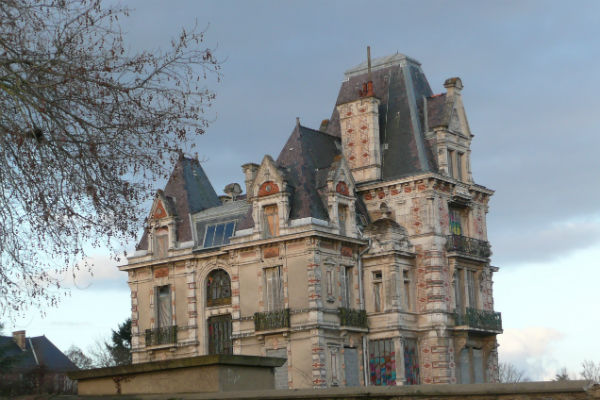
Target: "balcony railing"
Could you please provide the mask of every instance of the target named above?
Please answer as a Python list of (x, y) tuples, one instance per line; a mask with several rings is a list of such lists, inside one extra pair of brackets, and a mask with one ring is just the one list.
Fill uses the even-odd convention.
[(472, 308), (466, 308), (465, 313), (455, 312), (454, 317), (456, 326), (467, 326), (471, 328), (493, 331), (502, 331), (502, 326), (501, 313), (497, 312), (483, 310), (479, 310)]
[(254, 314), (255, 331), (262, 331), (286, 328), (290, 327), (290, 309), (282, 309), (269, 312), (258, 312)]
[(340, 326), (348, 326), (362, 328), (367, 328), (367, 316), (365, 310), (360, 310), (345, 308), (339, 308)]
[(491, 256), (491, 251), (489, 242), (460, 235), (450, 235), (447, 237), (446, 250), (450, 252), (458, 252), (469, 256), (473, 256), (483, 258), (487, 258)]
[(146, 329), (145, 334), (145, 342), (146, 346), (151, 346), (169, 344), (177, 344), (177, 326), (169, 326), (153, 329)]

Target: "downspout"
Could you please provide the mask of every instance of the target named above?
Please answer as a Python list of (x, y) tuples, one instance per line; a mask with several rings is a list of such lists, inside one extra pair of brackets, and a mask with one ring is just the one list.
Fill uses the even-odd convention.
[[(371, 238), (368, 238), (368, 245), (364, 250), (359, 253), (358, 258), (358, 263), (359, 297), (359, 305), (361, 310), (365, 310), (364, 294), (363, 287), (362, 259), (363, 255), (370, 250), (372, 243)], [(366, 335), (363, 335), (362, 338), (363, 362), (363, 367), (364, 383), (367, 387), (369, 382), (368, 377), (368, 365), (367, 348), (367, 344)], [(361, 237), (363, 237), (363, 233), (359, 230)]]

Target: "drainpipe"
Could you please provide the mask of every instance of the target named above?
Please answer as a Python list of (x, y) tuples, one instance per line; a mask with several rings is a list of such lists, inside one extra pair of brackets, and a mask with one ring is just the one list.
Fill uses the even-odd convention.
[[(362, 257), (364, 254), (370, 250), (372, 243), (371, 238), (368, 238), (368, 245), (364, 250), (359, 253), (358, 258), (359, 300), (360, 309), (365, 310), (364, 294), (363, 287)], [(368, 377), (368, 365), (367, 348), (367, 344), (366, 335), (363, 335), (362, 338), (363, 360), (363, 367), (364, 383), (367, 387), (369, 382)], [(358, 230), (362, 238), (363, 236), (362, 231)]]

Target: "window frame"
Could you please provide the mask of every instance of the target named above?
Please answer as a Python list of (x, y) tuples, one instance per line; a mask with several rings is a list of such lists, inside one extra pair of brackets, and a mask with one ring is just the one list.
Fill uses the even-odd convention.
[[(231, 305), (232, 292), (231, 287), (231, 279), (228, 272), (222, 268), (215, 268), (209, 272), (209, 273), (206, 277), (204, 286), (206, 294), (206, 307), (218, 307), (227, 305)], [(224, 296), (212, 298), (210, 296), (213, 289), (208, 287), (209, 281), (213, 275), (219, 274), (222, 272), (227, 279), (227, 283), (229, 295), (228, 297), (224, 297)], [(223, 289), (220, 285), (217, 289), (223, 291), (224, 287)]]
[[(235, 230), (237, 224), (237, 220), (229, 220), (227, 221), (211, 223), (205, 223), (204, 230), (203, 240), (202, 244), (202, 248), (206, 248), (221, 247), (229, 244), (230, 238), (234, 236)], [(214, 244), (214, 241), (218, 227), (222, 225), (223, 227), (222, 241), (218, 244)], [(211, 244), (208, 247), (206, 244), (208, 235), (208, 231), (211, 227), (215, 227), (212, 236)], [(232, 223), (231, 234), (230, 236), (226, 236), (227, 230), (227, 226)]]
[[(279, 311), (285, 309), (284, 287), (283, 270), (282, 265), (275, 265), (263, 268), (264, 305), (265, 311), (270, 312)], [(277, 279), (271, 279), (271, 282), (276, 281), (278, 282), (277, 287), (274, 291), (269, 283), (269, 271), (278, 271), (275, 275)], [(278, 294), (271, 299), (271, 297), (274, 293)]]

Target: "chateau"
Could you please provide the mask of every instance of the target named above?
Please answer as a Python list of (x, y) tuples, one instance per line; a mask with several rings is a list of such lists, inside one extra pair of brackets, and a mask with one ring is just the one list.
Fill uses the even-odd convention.
[(502, 332), (500, 313), (494, 311), (491, 253), (487, 238), (486, 215), (492, 190), (474, 183), (470, 163), (471, 134), (461, 98), (462, 82), (458, 77), (445, 80), (445, 93), (433, 95), (419, 62), (400, 53), (364, 63), (347, 71), (330, 119), (324, 121), (316, 131), (297, 122), (276, 160), (267, 154), (260, 163), (242, 164), (245, 185), (231, 184), (218, 196), (198, 161), (181, 156), (164, 190), (158, 191), (149, 215), (147, 228), (134, 255), (120, 269), (127, 272), (132, 304), (133, 363), (210, 354), (245, 354), (287, 358), (287, 362), (275, 371), (277, 388), (496, 382), (498, 377), (497, 336)]

